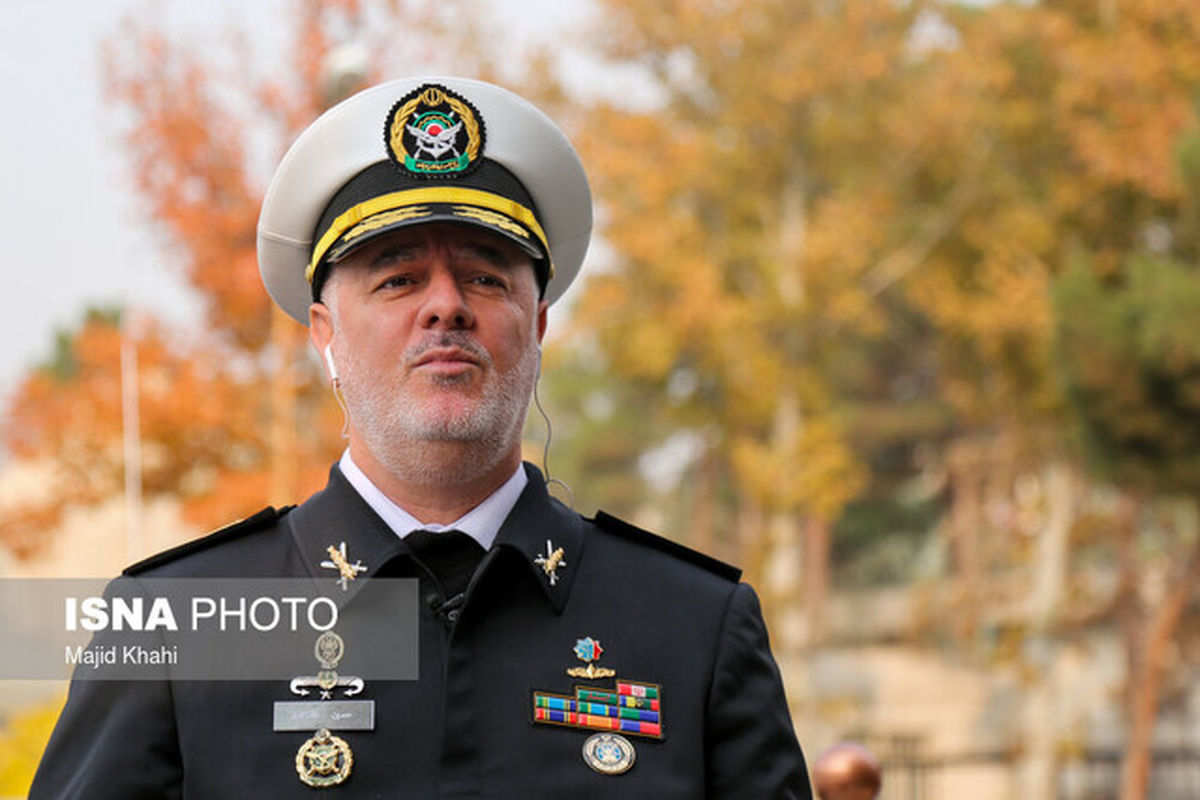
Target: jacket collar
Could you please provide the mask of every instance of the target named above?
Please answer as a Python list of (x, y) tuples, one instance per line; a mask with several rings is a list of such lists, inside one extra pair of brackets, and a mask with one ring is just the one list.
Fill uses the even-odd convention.
[[(302, 561), (318, 585), (333, 585), (333, 597), (348, 601), (393, 558), (412, 555), (408, 547), (371, 508), (334, 465), (326, 487), (285, 517)], [(556, 613), (562, 613), (583, 551), (584, 536), (579, 516), (548, 495), (542, 473), (530, 463), (524, 463), (529, 481), (501, 528), (492, 549), (508, 549), (527, 565), (531, 579), (537, 582)], [(485, 558), (483, 569), (491, 568), (497, 559)]]
[(511, 550), (526, 564), (532, 577), (540, 586), (556, 613), (561, 613), (566, 603), (584, 548), (584, 537), (580, 517), (548, 494), (545, 479), (537, 468), (527, 462), (523, 465), (529, 480), (519, 499), (498, 533), (495, 547)]
[(286, 517), (298, 552), (308, 572), (318, 584), (337, 600), (349, 601), (368, 580), (379, 572), (385, 563), (409, 550), (353, 488), (335, 465), (330, 471), (329, 481), (324, 489), (310, 498)]

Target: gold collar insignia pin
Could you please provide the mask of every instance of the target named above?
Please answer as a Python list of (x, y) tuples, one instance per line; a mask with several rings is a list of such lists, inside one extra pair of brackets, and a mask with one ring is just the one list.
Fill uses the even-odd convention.
[(343, 540), (337, 548), (331, 545), (327, 546), (326, 551), (330, 556), (329, 560), (320, 562), (321, 568), (334, 569), (339, 573), (338, 583), (345, 592), (348, 588), (348, 581), (353, 581), (358, 573), (367, 571), (367, 567), (359, 560), (349, 563), (346, 544)]
[(557, 572), (558, 568), (567, 566), (564, 556), (564, 551), (562, 547), (554, 548), (551, 539), (546, 539), (546, 553), (535, 558), (534, 563), (541, 567), (548, 579), (550, 586), (555, 586), (558, 580)]

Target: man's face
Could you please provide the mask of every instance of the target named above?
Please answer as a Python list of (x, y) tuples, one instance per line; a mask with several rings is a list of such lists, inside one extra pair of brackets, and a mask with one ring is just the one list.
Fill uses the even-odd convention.
[(398, 230), (368, 243), (335, 266), (323, 293), (324, 303), (314, 303), (310, 312), (312, 339), (320, 350), (330, 343), (350, 417), (352, 452), (357, 438), (397, 478), (412, 470), (446, 469), (446, 464), (420, 464), (431, 443), (462, 443), (477, 467), (484, 469), (519, 450), (520, 434), (538, 367), (538, 346), (545, 327), (545, 303), (540, 302), (530, 258), (500, 237), (480, 229), (452, 224), (432, 224)]

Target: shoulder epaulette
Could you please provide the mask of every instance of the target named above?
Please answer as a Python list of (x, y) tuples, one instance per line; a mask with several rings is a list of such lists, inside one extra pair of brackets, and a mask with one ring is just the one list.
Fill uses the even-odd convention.
[(149, 557), (128, 567), (122, 572), (126, 575), (135, 575), (152, 568), (263, 528), (275, 522), (295, 506), (290, 505), (279, 509), (267, 507), (255, 514), (205, 535)]
[(718, 575), (735, 582), (739, 581), (742, 573), (741, 569), (663, 537), (642, 529), (602, 511), (598, 511), (593, 521), (601, 528), (624, 538), (642, 543), (690, 562)]

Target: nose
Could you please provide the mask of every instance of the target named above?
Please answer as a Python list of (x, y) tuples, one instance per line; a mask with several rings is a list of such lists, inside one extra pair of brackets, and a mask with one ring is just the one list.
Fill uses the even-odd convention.
[(430, 328), (443, 327), (449, 329), (460, 329), (473, 327), (474, 317), (464, 292), (452, 270), (444, 266), (438, 266), (431, 271), (421, 311), (421, 323), (423, 327)]

